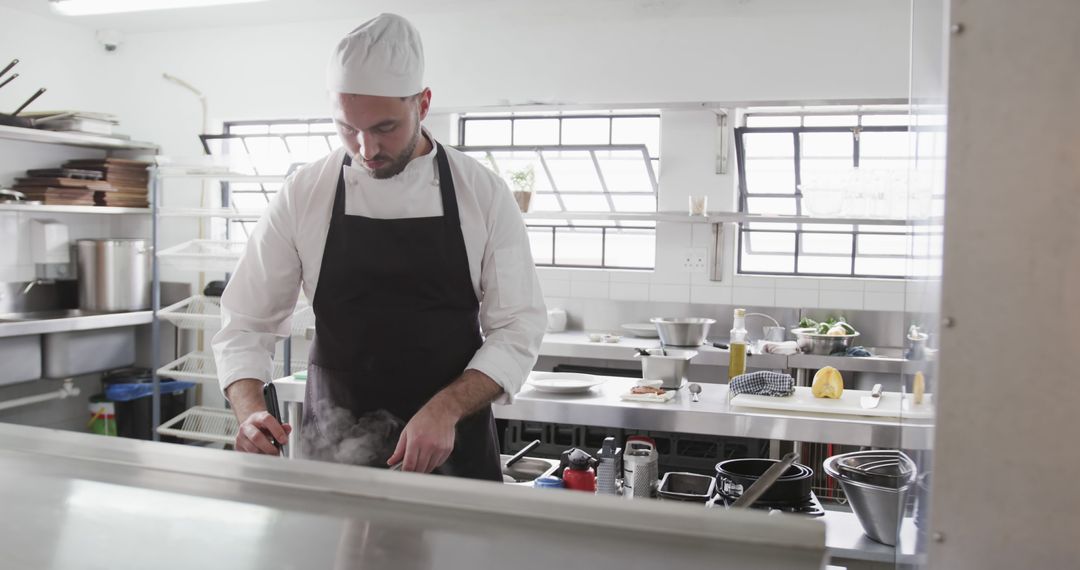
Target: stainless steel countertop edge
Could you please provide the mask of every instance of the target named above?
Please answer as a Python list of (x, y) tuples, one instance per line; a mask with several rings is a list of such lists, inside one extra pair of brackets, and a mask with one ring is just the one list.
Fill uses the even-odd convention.
[(153, 310), (94, 315), (65, 318), (46, 319), (11, 322), (0, 322), (0, 338), (99, 329), (146, 324), (152, 323), (153, 317)]

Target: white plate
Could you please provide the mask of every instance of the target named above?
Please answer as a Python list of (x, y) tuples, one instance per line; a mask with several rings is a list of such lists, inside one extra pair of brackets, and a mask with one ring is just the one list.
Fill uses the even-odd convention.
[(622, 324), (621, 328), (627, 331), (634, 336), (642, 338), (659, 338), (659, 334), (655, 325), (650, 323), (630, 323), (626, 324)]
[(557, 373), (539, 372), (533, 374), (528, 381), (529, 386), (538, 391), (556, 393), (570, 393), (585, 392), (595, 386), (602, 384), (606, 381), (588, 374), (568, 373)]

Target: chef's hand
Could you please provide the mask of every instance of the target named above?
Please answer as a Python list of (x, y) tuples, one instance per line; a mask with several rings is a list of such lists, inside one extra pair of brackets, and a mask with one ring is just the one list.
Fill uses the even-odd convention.
[(236, 451), (273, 455), (280, 455), (280, 451), (272, 442), (272, 438), (282, 445), (287, 444), (292, 428), (288, 423), (280, 424), (268, 411), (260, 411), (251, 414), (240, 424), (235, 446)]
[(424, 405), (406, 425), (400, 436), (395, 451), (387, 462), (391, 466), (401, 462), (403, 471), (429, 473), (446, 462), (454, 448), (455, 438), (455, 427), (458, 419), (456, 415), (438, 406)]

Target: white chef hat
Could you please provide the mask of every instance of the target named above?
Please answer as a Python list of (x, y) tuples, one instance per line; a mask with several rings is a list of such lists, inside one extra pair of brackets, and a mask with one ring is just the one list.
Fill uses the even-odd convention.
[(404, 97), (413, 95), (423, 90), (424, 55), (419, 32), (404, 18), (395, 14), (384, 13), (358, 27), (339, 41), (329, 62), (327, 72), (327, 87), (331, 92), (393, 97)]

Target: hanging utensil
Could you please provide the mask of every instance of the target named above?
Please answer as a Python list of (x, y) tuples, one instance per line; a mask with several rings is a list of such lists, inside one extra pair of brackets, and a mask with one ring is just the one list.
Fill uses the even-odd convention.
[(18, 77), (20, 76), (17, 72), (2, 82), (0, 82), (0, 88), (1, 88), (5, 86), (12, 81)]
[(46, 92), (46, 88), (41, 88), (25, 102), (11, 114), (12, 118), (16, 116), (23, 110), (32, 103), (45, 92)]
[(0, 76), (2, 76), (12, 69), (13, 67), (19, 63), (19, 59), (13, 59), (8, 65), (1, 70), (0, 71)]
[(780, 461), (769, 468), (747, 489), (743, 492), (740, 496), (732, 505), (733, 508), (749, 508), (774, 484), (787, 469), (799, 459), (799, 454), (796, 452), (790, 452), (783, 457)]

